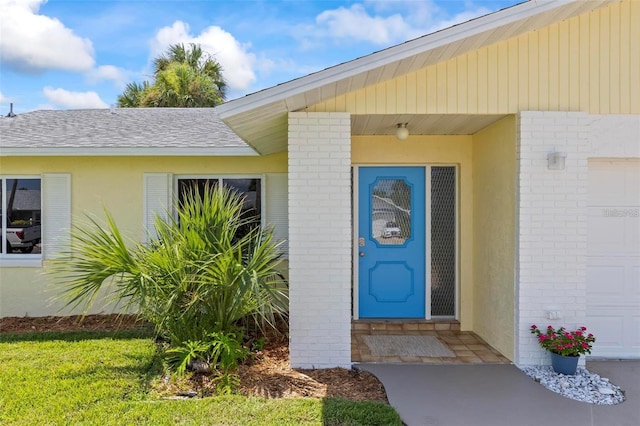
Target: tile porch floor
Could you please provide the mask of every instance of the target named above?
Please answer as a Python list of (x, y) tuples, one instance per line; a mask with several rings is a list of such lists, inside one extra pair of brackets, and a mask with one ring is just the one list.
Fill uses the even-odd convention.
[[(472, 332), (460, 331), (460, 325), (458, 321), (429, 321), (377, 320), (354, 320), (352, 324), (352, 362), (411, 363), (464, 364), (493, 364), (510, 363), (509, 360)], [(453, 352), (455, 353), (456, 357), (411, 357), (389, 356), (373, 356), (362, 338), (363, 335), (412, 335), (435, 336)]]

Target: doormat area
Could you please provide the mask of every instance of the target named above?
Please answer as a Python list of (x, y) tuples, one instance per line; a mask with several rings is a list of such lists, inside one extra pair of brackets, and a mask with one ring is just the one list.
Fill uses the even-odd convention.
[(376, 356), (403, 356), (407, 357), (411, 356), (432, 357), (455, 357), (454, 353), (434, 336), (411, 336), (389, 335), (364, 335), (362, 338), (371, 351), (371, 355)]

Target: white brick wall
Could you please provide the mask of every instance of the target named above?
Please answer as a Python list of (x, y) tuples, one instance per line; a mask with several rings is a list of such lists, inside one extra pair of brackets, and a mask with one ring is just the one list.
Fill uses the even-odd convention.
[[(574, 328), (583, 324), (586, 317), (586, 264), (587, 230), (586, 202), (588, 178), (587, 158), (590, 151), (588, 114), (579, 112), (535, 112), (525, 111), (520, 113), (518, 121), (518, 173), (519, 201), (516, 269), (518, 275), (516, 297), (516, 363), (521, 365), (544, 364), (550, 363), (549, 357), (539, 346), (534, 336), (528, 331), (531, 325)], [(567, 153), (565, 170), (547, 170), (547, 153), (555, 151)], [(556, 311), (561, 315), (557, 320), (548, 319), (545, 312), (546, 308)]]
[(289, 194), (290, 330), (290, 361), (293, 368), (312, 368), (351, 367), (350, 311), (351, 307), (351, 178), (350, 115), (346, 113), (316, 113), (296, 112), (289, 114), (288, 124), (289, 154), (288, 160)]

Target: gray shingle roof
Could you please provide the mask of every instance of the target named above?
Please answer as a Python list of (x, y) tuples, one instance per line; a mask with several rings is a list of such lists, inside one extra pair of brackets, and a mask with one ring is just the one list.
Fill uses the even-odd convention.
[(214, 108), (123, 108), (111, 113), (109, 109), (77, 110), (45, 110), (20, 114), (12, 118), (0, 117), (0, 155), (18, 155), (22, 152), (33, 155), (75, 154), (82, 155), (255, 155), (254, 151), (225, 124), (220, 120)]

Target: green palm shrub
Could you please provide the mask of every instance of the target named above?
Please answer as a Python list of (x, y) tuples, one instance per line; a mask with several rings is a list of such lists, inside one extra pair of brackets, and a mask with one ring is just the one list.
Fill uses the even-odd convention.
[(178, 375), (182, 375), (190, 368), (197, 371), (203, 368), (195, 363), (203, 363), (205, 372), (212, 366), (216, 367), (218, 374), (216, 378), (216, 391), (221, 394), (230, 394), (234, 392), (240, 382), (237, 372), (239, 362), (249, 356), (249, 350), (242, 345), (238, 336), (234, 333), (212, 332), (206, 341), (189, 341), (179, 346), (170, 348), (166, 351), (168, 360)]
[(144, 318), (154, 324), (159, 335), (169, 340), (172, 347), (184, 346), (188, 342), (208, 342), (212, 333), (235, 333), (239, 327), (275, 328), (277, 318), (286, 314), (288, 303), (287, 283), (279, 271), (280, 261), (279, 251), (270, 229), (261, 229), (253, 218), (245, 218), (242, 211), (244, 198), (232, 189), (205, 187), (201, 194), (197, 188), (186, 191), (182, 201), (174, 203), (177, 214), (164, 219), (158, 217), (155, 222), (156, 236), (148, 245), (125, 240), (110, 214), (106, 212), (106, 226), (102, 226), (92, 219), (89, 224), (76, 227), (72, 234), (72, 258), (55, 260), (51, 270), (61, 287), (61, 296), (67, 308), (88, 310), (96, 300), (100, 290), (106, 290), (114, 302), (128, 310), (135, 310)]

